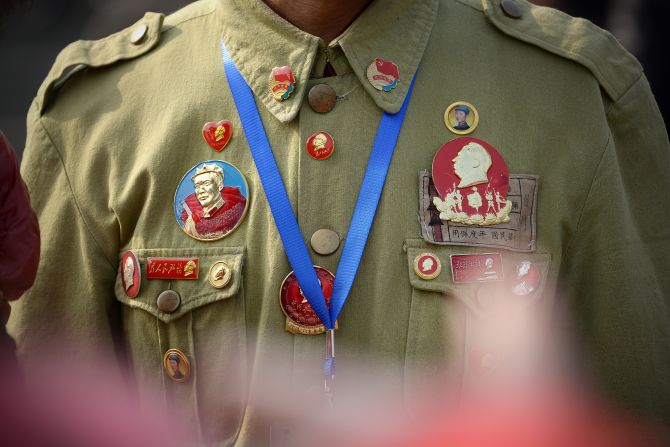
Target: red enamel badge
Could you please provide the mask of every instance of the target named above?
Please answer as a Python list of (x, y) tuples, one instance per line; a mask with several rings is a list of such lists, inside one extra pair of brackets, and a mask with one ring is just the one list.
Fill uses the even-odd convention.
[(530, 261), (523, 261), (516, 265), (516, 276), (513, 281), (512, 288), (512, 293), (518, 296), (524, 296), (533, 293), (539, 286), (541, 279), (539, 267)]
[(434, 197), (434, 204), (440, 212), (440, 220), (471, 225), (493, 225), (508, 222), (512, 204), (507, 198), (509, 186), (509, 170), (503, 158), (495, 148), (484, 141), (469, 137), (459, 137), (443, 145), (435, 155), (432, 168), (432, 177), (440, 197)]
[(306, 145), (308, 153), (316, 160), (322, 160), (330, 157), (333, 153), (335, 145), (332, 136), (328, 133), (324, 131), (319, 131), (312, 134), (307, 141)]
[[(313, 310), (307, 299), (300, 288), (294, 272), (291, 272), (284, 280), (280, 289), (280, 303), (283, 311), (287, 318), (286, 329), (290, 332), (297, 334), (306, 334), (311, 335), (323, 333), (325, 329), (319, 318)], [(333, 289), (334, 279), (334, 275), (326, 269), (321, 267), (314, 266), (327, 306), (329, 307)]]
[(222, 151), (231, 139), (232, 135), (232, 123), (228, 120), (223, 120), (216, 122), (208, 122), (203, 126), (202, 131), (203, 137), (209, 146), (216, 151)]
[(126, 295), (131, 298), (135, 298), (139, 292), (141, 280), (141, 274), (140, 265), (135, 254), (131, 250), (124, 253), (121, 262), (121, 274), (122, 286)]
[(193, 280), (198, 279), (199, 269), (199, 258), (170, 258), (155, 257), (147, 259), (147, 279)]
[(276, 101), (283, 101), (288, 99), (295, 88), (295, 80), (293, 72), (289, 66), (283, 66), (281, 67), (273, 67), (271, 74), (271, 78), (269, 86), (271, 94)]
[(497, 253), (480, 254), (468, 254), (450, 255), (452, 275), (454, 283), (472, 283), (498, 281), (503, 279), (503, 267), (501, 254)]
[(415, 257), (414, 264), (414, 270), (417, 276), (428, 281), (435, 278), (441, 273), (441, 263), (438, 257), (431, 253), (423, 253)]

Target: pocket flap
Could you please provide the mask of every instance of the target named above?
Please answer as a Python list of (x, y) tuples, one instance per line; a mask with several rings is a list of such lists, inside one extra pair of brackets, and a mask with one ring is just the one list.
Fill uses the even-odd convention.
[[(126, 295), (122, 285), (122, 277), (123, 271), (120, 261), (115, 286), (115, 293), (117, 300), (130, 307), (144, 310), (165, 323), (173, 321), (193, 310), (211, 303), (230, 298), (237, 294), (242, 284), (243, 278), (242, 274), (245, 257), (245, 247), (209, 247), (197, 249), (185, 248), (138, 249), (133, 250), (140, 264), (142, 278), (139, 293), (135, 298), (131, 298)], [(151, 257), (180, 258), (199, 258), (198, 278), (186, 280), (154, 279), (147, 279), (147, 260)], [(213, 264), (219, 261), (224, 261), (230, 266), (232, 274), (229, 282), (224, 288), (216, 288), (210, 284), (208, 277), (209, 271)], [(159, 309), (156, 298), (165, 290), (172, 290), (178, 293), (180, 297), (180, 304), (174, 312), (165, 312)], [(119, 262), (123, 254), (119, 255)]]

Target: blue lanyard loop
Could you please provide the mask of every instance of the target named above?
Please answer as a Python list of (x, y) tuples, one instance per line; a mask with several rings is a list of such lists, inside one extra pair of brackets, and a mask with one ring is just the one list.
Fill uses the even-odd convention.
[[(347, 298), (356, 275), (383, 188), (414, 84), (413, 79), (401, 109), (397, 114), (384, 113), (380, 122), (359, 194), (335, 277), (329, 310), (292, 208), (254, 99), (253, 93), (232, 60), (222, 40), (221, 45), (224, 68), (237, 110), (264, 190), (287, 256), (300, 286), (309, 303), (327, 330), (331, 331)], [(324, 374), (335, 375), (329, 366)]]

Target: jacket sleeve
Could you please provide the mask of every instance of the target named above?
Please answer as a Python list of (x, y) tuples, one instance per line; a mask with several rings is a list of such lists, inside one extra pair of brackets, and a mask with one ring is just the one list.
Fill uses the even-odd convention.
[(564, 276), (580, 328), (582, 347), (588, 360), (587, 365), (603, 393), (640, 414), (655, 417), (670, 424), (670, 220), (670, 146), (664, 124), (645, 77), (641, 76), (623, 96), (608, 106), (607, 116), (611, 131), (610, 138), (591, 184), (590, 191), (581, 211), (575, 235), (566, 255), (567, 267)]
[[(17, 341), (19, 359), (27, 371), (39, 371), (37, 367), (45, 361), (44, 353), (55, 355), (59, 362), (63, 360), (70, 363), (93, 357), (103, 359), (106, 365), (116, 365), (113, 329), (118, 318), (113, 291), (117, 267), (114, 260), (104, 253), (99, 242), (105, 235), (94, 235), (81, 212), (80, 204), (71, 187), (72, 176), (87, 176), (87, 172), (69, 172), (63, 161), (63, 156), (43, 125), (38, 109), (34, 102), (28, 117), (28, 137), (22, 165), (22, 172), (31, 195), (42, 233), (41, 257), (35, 284), (14, 306), (8, 326), (10, 333)], [(96, 178), (90, 178), (91, 195), (95, 194)], [(107, 239), (115, 239), (116, 235), (110, 234)]]

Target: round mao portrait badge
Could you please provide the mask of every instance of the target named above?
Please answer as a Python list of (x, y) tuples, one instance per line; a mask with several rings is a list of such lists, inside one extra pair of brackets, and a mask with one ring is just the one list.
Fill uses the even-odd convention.
[(249, 192), (246, 179), (236, 167), (229, 163), (217, 160), (209, 160), (201, 163), (193, 167), (184, 175), (177, 188), (174, 199), (174, 211), (177, 222), (184, 232), (193, 238), (204, 241), (213, 241), (227, 236), (240, 225), (246, 214), (249, 204)]
[[(325, 328), (307, 300), (300, 287), (293, 271), (284, 280), (280, 289), (280, 303), (282, 310), (287, 317), (286, 324), (286, 330), (292, 333), (297, 334), (315, 335), (325, 332)], [(333, 289), (334, 279), (334, 275), (326, 269), (321, 267), (315, 266), (315, 271), (325, 299), (327, 307), (329, 307)]]
[(417, 276), (425, 280), (431, 280), (437, 278), (441, 272), (441, 263), (438, 257), (431, 253), (421, 253), (414, 260), (414, 270)]

